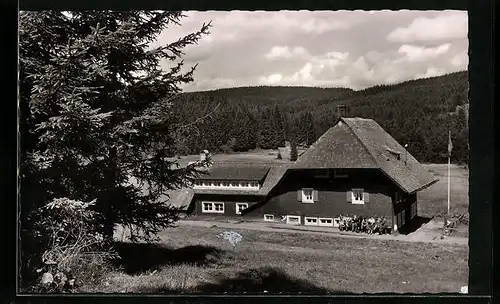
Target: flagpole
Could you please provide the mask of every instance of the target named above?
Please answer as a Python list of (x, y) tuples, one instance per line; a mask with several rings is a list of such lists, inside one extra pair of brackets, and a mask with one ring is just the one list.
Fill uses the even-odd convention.
[[(449, 149), (448, 158), (448, 190), (447, 207), (447, 213), (449, 219), (450, 211), (450, 176), (451, 154), (451, 149)], [(449, 141), (451, 144), (451, 131), (449, 131)]]

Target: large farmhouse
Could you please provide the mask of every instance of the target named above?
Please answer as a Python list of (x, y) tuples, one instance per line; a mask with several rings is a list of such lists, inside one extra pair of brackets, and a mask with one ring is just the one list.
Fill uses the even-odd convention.
[(417, 214), (417, 192), (428, 187), (437, 181), (430, 173), (391, 136), (378, 125), (374, 120), (361, 118), (340, 118), (337, 123), (324, 134), (293, 163), (285, 164), (242, 164), (216, 163), (194, 185), (188, 212), (198, 217), (240, 217), (250, 220), (273, 221), (283, 221), (289, 224), (324, 226), (336, 226), (339, 215), (386, 217), (391, 222), (394, 232), (410, 224)]

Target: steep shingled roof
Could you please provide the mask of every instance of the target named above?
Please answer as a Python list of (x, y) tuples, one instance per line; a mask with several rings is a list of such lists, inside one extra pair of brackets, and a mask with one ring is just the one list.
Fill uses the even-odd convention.
[[(316, 168), (376, 168), (380, 169), (403, 190), (408, 193), (412, 193), (428, 187), (437, 181), (426, 169), (374, 120), (362, 118), (340, 118), (336, 125), (331, 128), (316, 141), (294, 164), (293, 169)], [(401, 153), (398, 160), (397, 152)]]

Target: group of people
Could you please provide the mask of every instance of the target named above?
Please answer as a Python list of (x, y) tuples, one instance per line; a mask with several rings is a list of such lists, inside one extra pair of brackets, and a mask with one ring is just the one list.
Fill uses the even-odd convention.
[(386, 219), (378, 217), (377, 218), (371, 217), (367, 218), (359, 217), (355, 215), (353, 217), (340, 215), (339, 229), (342, 231), (350, 231), (358, 233), (362, 233), (375, 234), (375, 233), (382, 234), (387, 234), (391, 232), (390, 225)]

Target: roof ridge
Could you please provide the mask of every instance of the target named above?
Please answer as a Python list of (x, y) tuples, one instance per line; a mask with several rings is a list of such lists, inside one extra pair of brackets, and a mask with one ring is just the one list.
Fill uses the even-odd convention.
[(357, 133), (352, 125), (344, 121), (344, 120), (342, 117), (342, 119), (346, 124), (354, 135), (355, 135), (355, 138), (360, 142), (362, 146), (368, 153), (376, 165), (381, 169), (382, 169), (382, 167), (380, 163), (377, 159), (373, 154), (372, 152), (367, 146), (364, 141), (364, 140), (361, 139), (358, 133)]

